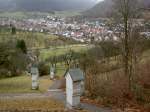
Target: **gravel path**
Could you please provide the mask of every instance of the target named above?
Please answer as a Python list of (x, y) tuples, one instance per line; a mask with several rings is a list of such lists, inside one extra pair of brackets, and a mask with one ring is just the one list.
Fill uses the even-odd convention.
[(51, 95), (47, 93), (43, 94), (37, 93), (31, 93), (25, 94), (19, 93), (21, 94), (17, 94), (11, 93), (13, 94), (0, 94), (0, 100), (11, 99), (30, 99), (43, 98), (52, 98), (52, 96)]
[[(57, 100), (61, 101), (62, 103), (66, 104), (66, 97), (65, 92), (64, 92), (59, 89), (61, 85), (61, 81), (58, 81), (58, 80), (54, 82), (52, 86), (54, 87), (50, 87), (49, 92), (48, 92), (51, 96)], [(112, 111), (108, 108), (101, 108), (94, 105), (85, 103), (81, 103), (81, 106), (82, 108), (91, 112), (110, 112)]]
[(60, 88), (61, 84), (61, 80), (55, 80), (54, 82), (49, 89), (50, 90), (55, 90)]

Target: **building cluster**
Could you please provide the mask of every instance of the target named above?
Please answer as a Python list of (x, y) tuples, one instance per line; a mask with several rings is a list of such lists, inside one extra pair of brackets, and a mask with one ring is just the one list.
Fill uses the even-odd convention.
[[(110, 26), (110, 20), (103, 19), (89, 20), (84, 19), (82, 22), (77, 20), (75, 20), (72, 18), (64, 18), (52, 16), (48, 16), (44, 18), (32, 19), (27, 19), (19, 20), (7, 18), (0, 18), (0, 25), (3, 26), (7, 26), (12, 25), (21, 30), (28, 31), (33, 32), (31, 31), (42, 32), (48, 32), (46, 33), (62, 36), (67, 38), (71, 38), (81, 42), (88, 42), (95, 41), (110, 40), (108, 39), (114, 40), (118, 40), (118, 32), (122, 32), (123, 28), (122, 29), (123, 25), (119, 24), (111, 24)], [(141, 32), (143, 33), (141, 34), (148, 36), (149, 38), (150, 34), (150, 31), (146, 30)], [(142, 21), (137, 21), (139, 22), (135, 24), (139, 24), (141, 27), (144, 26), (144, 22)]]

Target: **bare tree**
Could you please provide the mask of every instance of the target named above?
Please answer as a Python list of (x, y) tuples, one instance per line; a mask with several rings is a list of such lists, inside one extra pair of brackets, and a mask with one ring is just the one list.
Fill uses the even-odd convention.
[(112, 0), (114, 1), (114, 5), (116, 10), (115, 10), (118, 16), (121, 20), (121, 22), (123, 25), (123, 30), (122, 34), (123, 34), (121, 37), (123, 48), (122, 46), (123, 53), (122, 51), (123, 58), (124, 72), (127, 77), (128, 75), (129, 85), (129, 90), (131, 90), (132, 74), (133, 66), (132, 59), (133, 57), (132, 52), (133, 54), (132, 46), (133, 48), (131, 41), (130, 41), (132, 37), (131, 33), (132, 33), (133, 26), (134, 18), (136, 18), (138, 13), (137, 12), (139, 7), (138, 6), (138, 2), (139, 4), (138, 0)]

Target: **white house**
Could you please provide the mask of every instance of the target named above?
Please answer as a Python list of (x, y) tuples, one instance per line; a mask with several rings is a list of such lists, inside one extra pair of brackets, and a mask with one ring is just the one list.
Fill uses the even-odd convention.
[(82, 85), (81, 85), (84, 80), (84, 76), (83, 72), (79, 69), (71, 69), (67, 71), (65, 75), (66, 81), (66, 104), (67, 108), (72, 109), (72, 108), (76, 108), (80, 107), (80, 97), (83, 91), (82, 92), (83, 88), (82, 90)]

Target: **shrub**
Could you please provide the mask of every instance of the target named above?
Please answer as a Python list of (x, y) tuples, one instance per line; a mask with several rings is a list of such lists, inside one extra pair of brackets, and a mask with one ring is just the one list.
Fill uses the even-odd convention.
[(13, 26), (11, 30), (12, 35), (15, 35), (16, 33), (16, 28)]
[(25, 70), (27, 65), (27, 61), (28, 59), (26, 55), (20, 51), (21, 50), (16, 49), (16, 45), (14, 41), (14, 44), (13, 42), (10, 42), (6, 43), (1, 43), (0, 46), (0, 74), (2, 78), (5, 77), (10, 77), (20, 75), (22, 72), (23, 71)]
[(11, 77), (11, 73), (6, 69), (0, 69), (0, 78)]
[(39, 75), (41, 76), (48, 75), (50, 70), (49, 71), (49, 66), (42, 62), (39, 64)]
[(22, 52), (26, 54), (27, 53), (27, 49), (26, 44), (24, 40), (17, 40), (17, 42), (16, 47), (20, 49), (21, 49)]

